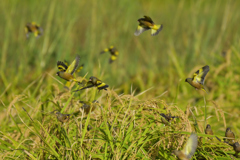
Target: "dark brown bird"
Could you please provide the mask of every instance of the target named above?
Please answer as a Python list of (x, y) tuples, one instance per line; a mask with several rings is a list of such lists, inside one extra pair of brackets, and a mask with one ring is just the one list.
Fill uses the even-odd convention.
[(166, 114), (166, 115), (163, 113), (159, 114), (163, 117), (161, 119), (162, 123), (164, 123), (166, 125), (170, 123), (171, 123), (171, 121), (175, 118), (179, 118), (175, 116), (171, 116), (171, 114)]
[(235, 156), (238, 157), (238, 153), (240, 152), (240, 146), (238, 142), (236, 142), (233, 144), (233, 148), (235, 152)]
[(70, 118), (70, 114), (62, 114), (58, 111), (56, 110), (51, 113), (54, 113), (56, 115), (58, 120), (63, 123), (67, 122)]
[[(205, 131), (205, 134), (212, 135), (213, 135), (213, 132), (211, 128), (210, 124), (207, 124)], [(214, 139), (212, 137), (210, 138), (209, 136), (209, 139)]]
[(235, 134), (232, 132), (230, 128), (227, 128), (225, 133), (225, 137), (227, 137), (226, 141), (230, 143), (228, 144), (233, 144), (235, 141)]
[[(92, 113), (95, 109), (96, 109), (99, 104), (99, 102), (95, 100), (93, 102), (81, 101), (78, 102), (83, 104), (81, 108), (84, 110), (85, 114), (88, 114), (90, 112), (90, 108)], [(92, 106), (92, 110), (91, 108)]]

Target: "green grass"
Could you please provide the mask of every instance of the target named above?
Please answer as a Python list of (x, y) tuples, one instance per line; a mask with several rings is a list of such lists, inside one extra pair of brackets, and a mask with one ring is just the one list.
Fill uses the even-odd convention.
[[(240, 31), (238, 26), (240, 17), (239, 6), (240, 2), (231, 0), (227, 1), (176, 1), (172, 0), (164, 1), (130, 1), (126, 0), (80, 1), (62, 1), (52, 0), (32, 1), (28, 0), (20, 1), (9, 0), (1, 2), (0, 9), (0, 28), (2, 35), (0, 41), (0, 123), (0, 157), (7, 159), (98, 159), (172, 159), (176, 158), (170, 153), (175, 149), (181, 149), (192, 131), (198, 132), (198, 137), (204, 137), (195, 154), (193, 159), (232, 159), (234, 152), (231, 147), (225, 144), (208, 141), (204, 132), (205, 125), (210, 123), (215, 134), (223, 137), (226, 127), (231, 127), (238, 139), (240, 123), (239, 118), (240, 72), (238, 67), (240, 63)], [(80, 57), (80, 64), (84, 63), (84, 69), (78, 74), (78, 78), (96, 76), (110, 86), (110, 90), (98, 92), (95, 88), (72, 94), (64, 89), (65, 82), (56, 76), (57, 69), (56, 62), (60, 60), (73, 61), (77, 53)], [(102, 104), (99, 109), (88, 115), (80, 113), (76, 114), (65, 124), (61, 124), (50, 112), (57, 109), (63, 113), (77, 113), (81, 106), (79, 100), (92, 101), (96, 99)], [(193, 73), (204, 65), (210, 65), (210, 70), (206, 78), (205, 85), (209, 92), (208, 95), (196, 90), (184, 82), (185, 78), (191, 77)], [(137, 37), (133, 35), (138, 23), (137, 19), (148, 14), (156, 24), (163, 24), (163, 30), (156, 36), (152, 37), (148, 31)], [(24, 31), (25, 24), (32, 21), (38, 22), (44, 30), (43, 36), (37, 39), (32, 36), (27, 40)], [(118, 59), (112, 64), (108, 64), (109, 54), (99, 55), (101, 50), (113, 44), (119, 51)], [(168, 126), (162, 125), (160, 113), (170, 113), (181, 118), (176, 119)], [(189, 108), (195, 115), (188, 117), (185, 113)], [(87, 129), (88, 125), (92, 126), (91, 131)]]

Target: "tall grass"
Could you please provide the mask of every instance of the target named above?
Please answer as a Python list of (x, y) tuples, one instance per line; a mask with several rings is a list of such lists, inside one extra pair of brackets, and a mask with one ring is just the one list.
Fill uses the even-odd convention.
[[(240, 33), (238, 25), (240, 17), (239, 6), (240, 2), (231, 0), (227, 1), (220, 0), (216, 1), (138, 1), (134, 2), (125, 0), (83, 1), (77, 1), (73, 0), (60, 2), (56, 0), (48, 1), (17, 1), (11, 0), (1, 2), (0, 9), (0, 28), (2, 35), (0, 42), (0, 100), (1, 106), (0, 148), (2, 157), (8, 159), (23, 158), (40, 159), (87, 159), (91, 158), (110, 159), (175, 159), (171, 154), (172, 149), (181, 148), (191, 131), (198, 131), (199, 137), (207, 137), (203, 134), (206, 123), (211, 124), (215, 134), (223, 136), (226, 127), (231, 127), (238, 139), (239, 131), (239, 97), (240, 91), (239, 78), (239, 55)], [(60, 60), (72, 61), (77, 54), (81, 55), (80, 63), (84, 63), (84, 69), (77, 75), (82, 77), (87, 74), (86, 79), (93, 75), (101, 79), (110, 86), (110, 90), (106, 92), (99, 92), (95, 89), (91, 89), (78, 93), (72, 94), (64, 90), (64, 81), (55, 76), (57, 71), (56, 62)], [(210, 142), (206, 139), (203, 145), (199, 146), (194, 158), (216, 159), (222, 156), (230, 159), (232, 151), (230, 146)], [(136, 38), (133, 34), (138, 24), (136, 20), (144, 15), (149, 15), (156, 24), (163, 24), (164, 28), (158, 36), (152, 37), (147, 31)], [(196, 90), (183, 81), (188, 77), (192, 77), (194, 72), (206, 64), (210, 65), (210, 71), (206, 78), (206, 87), (209, 91), (208, 95)], [(32, 36), (27, 40), (24, 34), (24, 26), (31, 21), (37, 22), (44, 30), (43, 36), (37, 39)], [(90, 101), (97, 99), (101, 105), (98, 110), (89, 115), (85, 115), (78, 109), (82, 106), (78, 103), (78, 99)], [(119, 57), (112, 65), (108, 64), (109, 54), (99, 55), (101, 50), (113, 44), (119, 51)], [(56, 109), (64, 113), (74, 113), (69, 123), (62, 124), (56, 120), (55, 116), (49, 113)], [(180, 117), (167, 126), (162, 125), (160, 113), (170, 113)], [(194, 114), (188, 117), (184, 111)], [(88, 132), (88, 124), (93, 128)]]

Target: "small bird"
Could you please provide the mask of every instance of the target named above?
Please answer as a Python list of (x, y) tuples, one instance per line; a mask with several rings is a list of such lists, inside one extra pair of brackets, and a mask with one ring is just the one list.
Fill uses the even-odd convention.
[(63, 123), (67, 122), (70, 118), (70, 114), (62, 114), (58, 111), (56, 110), (51, 113), (54, 113), (56, 115), (58, 120)]
[(233, 148), (235, 152), (235, 156), (238, 157), (238, 153), (240, 152), (240, 146), (238, 142), (236, 142), (233, 144)]
[[(81, 108), (84, 110), (85, 114), (88, 114), (90, 112), (90, 108), (92, 113), (95, 109), (96, 109), (99, 104), (99, 102), (95, 100), (91, 102), (85, 101), (80, 101), (78, 102), (83, 104)], [(92, 110), (91, 108), (92, 106)]]
[[(212, 135), (213, 135), (213, 132), (211, 128), (210, 124), (207, 124), (205, 131), (205, 134)], [(212, 138), (208, 137), (210, 138), (208, 139), (214, 139)]]
[(183, 150), (182, 151), (174, 150), (173, 153), (181, 160), (190, 160), (191, 158), (194, 154), (197, 148), (198, 144), (198, 138), (196, 134), (194, 133), (192, 133), (189, 138)]
[(117, 59), (117, 57), (119, 54), (118, 50), (113, 46), (109, 46), (111, 47), (105, 49), (101, 52), (99, 53), (102, 54), (109, 51), (111, 55), (110, 60), (109, 58), (109, 63), (111, 63)]
[(228, 142), (230, 143), (228, 144), (233, 144), (235, 141), (235, 135), (231, 130), (230, 128), (227, 128), (225, 133), (225, 137), (227, 137), (227, 139), (224, 139)]
[(34, 22), (30, 23), (28, 23), (25, 27), (25, 29), (26, 37), (29, 38), (29, 34), (32, 33), (34, 33), (34, 36), (38, 38), (39, 37), (43, 34), (43, 29), (38, 25)]
[(103, 89), (106, 90), (108, 90), (106, 88), (110, 87), (108, 85), (104, 83), (100, 80), (97, 78), (93, 76), (92, 75), (89, 79), (89, 80), (83, 87), (79, 89), (74, 91), (74, 92), (82, 90), (88, 88), (94, 87), (94, 86), (98, 88), (99, 91)]
[(59, 61), (57, 62), (57, 66), (59, 70), (59, 72), (57, 72), (57, 75), (61, 78), (67, 81), (73, 81), (80, 82), (75, 79), (73, 73), (74, 75), (74, 73), (77, 69), (79, 63), (80, 57), (77, 55), (75, 59), (70, 65), (71, 66), (67, 66), (64, 62)]
[(154, 36), (156, 35), (162, 30), (163, 26), (164, 25), (156, 25), (149, 16), (144, 16), (144, 18), (142, 18), (138, 19), (139, 24), (134, 34), (136, 36), (138, 36), (145, 31), (151, 29), (151, 35)]
[(201, 89), (207, 93), (207, 92), (204, 87), (203, 85), (204, 85), (205, 76), (206, 76), (209, 70), (209, 66), (207, 65), (203, 67), (195, 72), (192, 78), (187, 78), (186, 77), (185, 82), (187, 82), (196, 89)]
[(162, 124), (163, 122), (166, 126), (168, 123), (172, 123), (170, 122), (175, 118), (179, 118), (175, 116), (171, 116), (171, 114), (166, 114), (166, 115), (163, 113), (159, 114), (163, 117), (161, 118)]

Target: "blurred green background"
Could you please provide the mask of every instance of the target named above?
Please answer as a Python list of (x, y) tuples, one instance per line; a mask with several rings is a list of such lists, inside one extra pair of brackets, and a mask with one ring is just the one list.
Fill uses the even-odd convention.
[[(88, 73), (87, 77), (96, 76), (118, 92), (128, 94), (134, 89), (136, 94), (151, 88), (139, 98), (145, 100), (161, 96), (167, 103), (176, 105), (185, 110), (187, 106), (203, 107), (203, 95), (205, 95), (210, 121), (216, 123), (213, 128), (223, 133), (225, 129), (222, 120), (218, 123), (212, 101), (213, 99), (225, 113), (227, 125), (235, 128), (239, 127), (239, 118), (240, 72), (239, 68), (240, 60), (239, 46), (240, 42), (240, 33), (239, 26), (240, 14), (239, 9), (240, 1), (228, 0), (211, 0), (185, 1), (167, 0), (163, 1), (155, 0), (150, 1), (108, 0), (90, 0), (86, 1), (70, 0), (66, 1), (50, 0), (35, 1), (27, 0), (18, 1), (14, 0), (0, 1), (0, 29), (1, 33), (0, 46), (0, 55), (1, 59), (0, 68), (0, 96), (1, 102), (8, 106), (17, 94), (26, 94), (28, 85), (31, 92), (38, 86), (34, 81), (42, 77), (41, 88), (46, 88), (55, 83), (62, 87), (53, 77), (63, 82), (55, 75), (57, 71), (56, 61), (61, 60), (73, 61), (77, 53), (81, 57), (80, 64), (84, 63), (84, 69), (77, 75), (82, 76)], [(205, 65), (209, 65), (210, 69), (205, 82), (206, 87), (209, 91), (208, 95), (196, 90), (185, 82), (185, 78), (192, 76), (194, 72)], [(137, 37), (133, 36), (138, 24), (137, 20), (145, 15), (150, 16), (156, 24), (163, 24), (163, 30), (156, 36), (151, 36), (149, 30)], [(45, 30), (43, 36), (37, 39), (32, 35), (28, 40), (25, 36), (24, 28), (27, 23), (33, 21), (37, 23)], [(111, 64), (107, 63), (110, 56), (107, 52), (102, 55), (98, 54), (103, 50), (113, 44), (119, 51), (119, 58)], [(42, 90), (38, 90), (34, 95), (35, 97)]]

